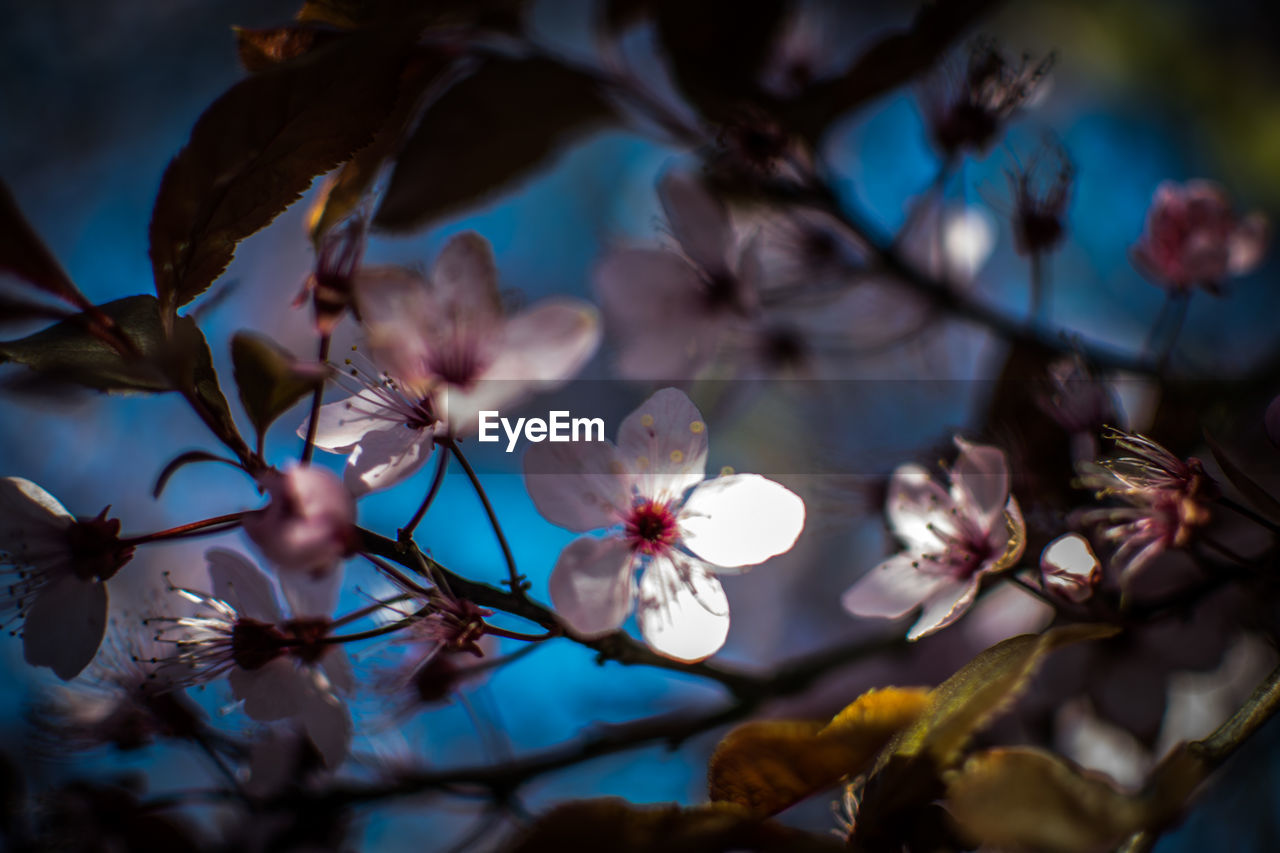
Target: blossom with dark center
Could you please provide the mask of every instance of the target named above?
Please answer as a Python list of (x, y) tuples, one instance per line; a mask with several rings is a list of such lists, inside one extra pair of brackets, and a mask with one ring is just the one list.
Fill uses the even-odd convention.
[(907, 635), (911, 641), (933, 633), (955, 622), (974, 601), (983, 578), (1013, 566), (1025, 548), (1025, 527), (1018, 503), (1010, 493), (1010, 480), (1005, 453), (996, 447), (973, 444), (956, 437), (959, 454), (950, 471), (950, 489), (943, 489), (921, 465), (902, 465), (892, 474), (886, 506), (890, 528), (907, 548), (864, 574), (843, 596), (842, 605), (854, 615), (898, 618), (921, 606), (922, 613)]
[(281, 472), (272, 469), (260, 474), (259, 481), (270, 495), (270, 502), (264, 509), (244, 515), (243, 524), (245, 532), (262, 553), (277, 569), (284, 593), (295, 613), (311, 615), (332, 613), (342, 579), (342, 560), (354, 552), (358, 543), (355, 524), (356, 512), (354, 500), (336, 475), (324, 468), (312, 465), (296, 465)]
[[(715, 574), (742, 570), (789, 550), (804, 527), (805, 509), (802, 499), (778, 483), (755, 474), (734, 474), (704, 480), (707, 449), (706, 426), (699, 411), (683, 392), (669, 388), (657, 392), (621, 423), (616, 446), (606, 442), (533, 445), (524, 460), (527, 487), (539, 511), (552, 522), (576, 532), (613, 528), (604, 538), (581, 536), (562, 551), (550, 580), (550, 595), (560, 617), (578, 634), (595, 638), (620, 628), (634, 604), (644, 641), (661, 654), (685, 661), (703, 659), (722, 647), (729, 627), (727, 599)], [(644, 568), (637, 587), (635, 569)]]
[(1208, 502), (1216, 495), (1216, 487), (1198, 458), (1181, 459), (1148, 437), (1109, 428), (1103, 435), (1128, 454), (1081, 465), (1080, 480), (1082, 486), (1093, 490), (1098, 499), (1115, 498), (1127, 505), (1084, 512), (1082, 518), (1085, 523), (1102, 525), (1105, 539), (1118, 545), (1109, 564), (1119, 575), (1123, 586), (1164, 550), (1187, 546), (1198, 530), (1210, 521)]
[(1167, 181), (1158, 186), (1147, 215), (1144, 232), (1131, 251), (1132, 262), (1148, 279), (1172, 291), (1184, 293), (1197, 286), (1217, 295), (1228, 277), (1246, 274), (1260, 263), (1265, 251), (1269, 227), (1265, 216), (1258, 211), (1239, 218), (1222, 186), (1206, 180), (1192, 180), (1183, 184)]
[(690, 379), (711, 360), (726, 333), (749, 323), (755, 310), (761, 275), (757, 242), (739, 246), (727, 210), (694, 176), (672, 173), (661, 181), (658, 191), (672, 234), (681, 252), (651, 249), (621, 249), (610, 251), (596, 271), (594, 283), (618, 350), (618, 370), (624, 377), (642, 379)]
[(1048, 144), (1042, 151), (1036, 154), (1026, 168), (1019, 168), (1008, 173), (1013, 199), (1012, 225), (1015, 247), (1019, 253), (1026, 255), (1047, 253), (1055, 249), (1065, 237), (1065, 216), (1074, 177), (1074, 167), (1059, 144)]
[(350, 454), (344, 477), (350, 491), (357, 496), (394, 485), (416, 472), (430, 457), (437, 435), (458, 436), (475, 430), (480, 410), (501, 410), (516, 404), (532, 393), (557, 387), (578, 372), (599, 346), (600, 330), (595, 308), (578, 299), (550, 298), (510, 317), (504, 313), (499, 295), (496, 265), (488, 241), (470, 231), (451, 238), (442, 249), (428, 280), (408, 270), (388, 267), (365, 269), (356, 281), (356, 306), (367, 337), (366, 347), (375, 368), (371, 370), (352, 364), (340, 380), (353, 394), (349, 398), (322, 406), (315, 445), (330, 452)]
[(25, 661), (34, 666), (49, 666), (60, 679), (69, 680), (81, 672), (95, 656), (106, 630), (108, 603), (107, 581), (133, 556), (134, 548), (119, 540), (120, 520), (106, 518), (107, 509), (91, 519), (76, 519), (53, 496), (31, 481), (14, 477), (0, 478), (0, 613), (8, 626), (20, 621)]
[(344, 313), (353, 303), (357, 271), (364, 253), (366, 238), (366, 223), (358, 216), (342, 227), (328, 232), (319, 244), (314, 271), (308, 278), (295, 304), (300, 304), (309, 294), (312, 300), (317, 331), (321, 334), (330, 334)]
[(967, 150), (982, 154), (995, 142), (1005, 122), (1017, 111), (1032, 101), (1041, 89), (1054, 61), (1052, 54), (1034, 64), (1027, 53), (1015, 62), (1004, 55), (991, 39), (979, 39), (972, 44), (966, 68), (958, 74), (954, 68), (940, 70), (923, 90), (924, 107), (934, 142), (946, 156), (951, 157)]
[(218, 548), (207, 551), (212, 593), (183, 588), (174, 591), (198, 607), (193, 615), (148, 620), (158, 626), (157, 641), (172, 643), (173, 653), (162, 659), (176, 686), (203, 684), (225, 677), (248, 717), (264, 722), (296, 718), (330, 767), (336, 767), (345, 756), (352, 728), (350, 715), (338, 694), (352, 689), (353, 679), (349, 661), (340, 644), (325, 642), (330, 626), (329, 615), (286, 618), (280, 608), (269, 577), (238, 553)]
[(96, 658), (79, 677), (65, 685), (52, 686), (34, 707), (30, 718), (37, 731), (47, 736), (47, 747), (56, 751), (89, 750), (109, 745), (124, 752), (148, 746), (158, 737), (188, 739), (198, 735), (204, 717), (200, 709), (183, 694), (169, 677), (174, 673), (161, 658), (168, 650), (150, 634), (137, 632), (136, 622), (113, 619)]

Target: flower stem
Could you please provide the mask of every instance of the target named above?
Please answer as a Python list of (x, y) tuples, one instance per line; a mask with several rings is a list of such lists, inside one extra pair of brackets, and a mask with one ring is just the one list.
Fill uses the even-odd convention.
[(1050, 321), (1049, 308), (1049, 281), (1044, 260), (1044, 254), (1039, 251), (1031, 251), (1030, 256), (1030, 320), (1033, 325), (1048, 327)]
[[(300, 459), (302, 464), (309, 464), (312, 459), (317, 431), (319, 414), (322, 402), (325, 383), (321, 382), (316, 388), (313, 394), (308, 425), (307, 435)], [(331, 339), (329, 333), (323, 333), (320, 337), (317, 360), (323, 364), (328, 359)]]
[(330, 624), (330, 629), (341, 627), (356, 621), (389, 606), (412, 599), (408, 593), (402, 593), (389, 599), (377, 601), (337, 619), (333, 620)]
[(464, 470), (483, 506), (502, 550), (508, 573), (508, 583), (513, 594), (524, 598), (525, 592), (524, 579), (518, 572), (513, 554), (490, 501), (477, 475), (455, 441), (451, 437), (443, 442), (452, 452)]
[(440, 453), (432, 481), (423, 501), (407, 525), (398, 531), (399, 540), (405, 541), (411, 539), (416, 528), (423, 518), (439, 492), (443, 483), (450, 456), (448, 453)]
[(526, 634), (496, 627), (485, 623), (484, 628), (484, 633), (495, 636), (524, 641), (534, 643), (549, 640), (562, 635), (562, 632), (557, 630), (550, 630), (543, 634), (537, 635)]
[[(159, 541), (194, 536), (211, 535), (235, 528), (246, 513), (241, 511), (190, 523), (152, 533), (121, 539), (120, 544), (134, 546)], [(211, 526), (218, 528), (210, 530)]]

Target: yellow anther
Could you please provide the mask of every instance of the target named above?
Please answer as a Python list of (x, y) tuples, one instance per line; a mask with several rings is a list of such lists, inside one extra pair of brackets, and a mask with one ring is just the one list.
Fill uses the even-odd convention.
[(694, 434), (700, 434), (704, 432), (706, 428), (705, 423), (698, 420), (696, 420), (690, 423), (690, 431)]

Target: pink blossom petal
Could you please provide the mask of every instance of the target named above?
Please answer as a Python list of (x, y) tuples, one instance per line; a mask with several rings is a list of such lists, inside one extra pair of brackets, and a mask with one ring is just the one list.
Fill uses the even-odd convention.
[(438, 320), (437, 307), (429, 292), (427, 282), (418, 274), (399, 267), (363, 267), (356, 274), (353, 285), (356, 311), (366, 332), (366, 346), (373, 361), (403, 383), (416, 388), (429, 378), (426, 368), (430, 345), (427, 335)]
[(919, 557), (911, 553), (900, 553), (889, 558), (862, 576), (843, 595), (842, 604), (846, 610), (857, 616), (897, 619), (918, 607), (946, 582), (946, 577), (921, 571), (918, 567)]
[(549, 581), (550, 596), (556, 611), (575, 632), (587, 637), (603, 636), (621, 626), (631, 608), (635, 584), (632, 576), (633, 556), (627, 543), (619, 537), (596, 538), (580, 537), (562, 551)]
[(447, 317), (468, 321), (492, 319), (497, 320), (501, 312), (497, 266), (490, 242), (477, 233), (469, 231), (453, 235), (441, 249), (431, 273), (432, 296), (438, 301), (438, 309)]
[(337, 606), (343, 575), (341, 566), (306, 571), (281, 570), (278, 575), (281, 590), (293, 617), (330, 617)]
[(790, 550), (803, 529), (805, 521), (805, 505), (800, 497), (780, 484), (756, 474), (735, 474), (704, 481), (694, 488), (680, 512), (679, 527), (683, 543), (700, 558), (718, 567), (731, 568), (755, 565)]
[(618, 431), (618, 449), (623, 462), (639, 475), (639, 488), (642, 495), (657, 500), (671, 500), (704, 479), (707, 450), (707, 429), (701, 413), (684, 392), (669, 387), (655, 393), (623, 421)]
[(958, 620), (975, 600), (979, 584), (977, 576), (970, 580), (948, 580), (938, 587), (925, 602), (920, 617), (907, 634), (907, 640), (916, 640), (936, 632)]
[(221, 548), (211, 548), (206, 553), (213, 596), (231, 605), (242, 616), (273, 624), (279, 622), (282, 618), (274, 588), (269, 577), (259, 568), (239, 553)]
[(1244, 275), (1256, 268), (1261, 262), (1265, 254), (1270, 234), (1269, 222), (1266, 216), (1258, 211), (1248, 215), (1237, 224), (1228, 241), (1228, 270), (1233, 275)]
[(65, 681), (74, 678), (94, 659), (105, 632), (108, 604), (108, 595), (105, 583), (83, 580), (72, 575), (66, 575), (41, 588), (27, 612), (22, 635), (25, 659), (30, 665), (50, 667), (58, 677)]
[(727, 212), (717, 199), (709, 193), (701, 181), (695, 175), (673, 172), (665, 176), (659, 184), (658, 193), (673, 234), (686, 254), (699, 266), (713, 273), (723, 271), (726, 266), (726, 254), (731, 242), (732, 234)]
[(551, 522), (576, 532), (581, 532), (615, 525), (630, 505), (630, 484), (633, 479), (619, 459), (615, 446), (606, 442), (543, 443), (530, 446), (523, 460), (526, 487), (538, 511)]
[(388, 427), (384, 423), (384, 428), (366, 433), (348, 459), (343, 476), (344, 485), (353, 497), (361, 497), (370, 492), (389, 488), (407, 479), (420, 469), (430, 457), (434, 444), (434, 429), (417, 428), (404, 424), (394, 424)]
[(588, 303), (577, 299), (555, 298), (542, 301), (528, 310), (513, 316), (504, 326), (499, 353), (484, 374), (481, 381), (515, 381), (533, 384), (534, 388), (547, 388), (573, 377), (594, 354), (599, 345), (602, 333), (598, 312)]
[(330, 692), (310, 682), (299, 695), (297, 715), (308, 737), (316, 747), (327, 766), (331, 769), (338, 767), (346, 757), (353, 729), (351, 717), (346, 705)]
[(649, 250), (620, 250), (610, 252), (596, 270), (595, 286), (611, 332), (611, 339), (618, 348), (618, 372), (629, 378), (664, 380), (690, 379), (715, 350), (719, 324), (707, 315), (702, 293), (703, 285), (696, 271), (684, 260), (669, 252)]
[(945, 535), (955, 531), (953, 515), (954, 502), (950, 494), (932, 478), (927, 470), (917, 464), (906, 464), (898, 467), (891, 476), (885, 508), (891, 530), (910, 550), (919, 552), (937, 550), (941, 541), (935, 530)]
[(951, 472), (951, 495), (958, 511), (977, 520), (983, 531), (992, 531), (997, 523), (1001, 524), (1006, 504), (1009, 498), (1010, 480), (1005, 454), (997, 447), (973, 444), (957, 437), (955, 442), (960, 452)]
[(680, 555), (674, 555), (674, 559), (664, 556), (655, 557), (640, 578), (637, 617), (641, 632), (647, 644), (658, 653), (673, 659), (692, 662), (703, 659), (713, 654), (723, 646), (730, 626), (728, 603), (720, 583), (697, 562)]

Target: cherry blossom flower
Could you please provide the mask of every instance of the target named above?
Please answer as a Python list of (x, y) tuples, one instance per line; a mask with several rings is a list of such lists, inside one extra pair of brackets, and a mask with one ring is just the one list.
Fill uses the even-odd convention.
[(1067, 533), (1053, 540), (1042, 552), (1040, 564), (1044, 588), (1074, 603), (1082, 603), (1090, 597), (1101, 578), (1101, 565), (1088, 540), (1078, 533)]
[(161, 625), (156, 638), (172, 643), (176, 651), (167, 658), (172, 673), (185, 668), (185, 676), (175, 682), (182, 686), (206, 683), (226, 676), (234, 697), (243, 702), (243, 711), (252, 719), (265, 722), (296, 718), (329, 766), (334, 768), (345, 758), (352, 729), (350, 714), (338, 694), (352, 690), (353, 678), (348, 659), (340, 644), (324, 642), (330, 627), (329, 615), (300, 614), (284, 617), (269, 577), (239, 553), (215, 547), (206, 553), (213, 593), (181, 588), (174, 590), (199, 607), (194, 615), (150, 620)]
[(965, 69), (960, 73), (945, 67), (924, 87), (922, 98), (933, 141), (946, 156), (951, 157), (967, 149), (980, 153), (989, 149), (1006, 121), (1016, 112), (1031, 103), (1043, 93), (1046, 79), (1054, 61), (1052, 54), (1035, 64), (1025, 53), (1018, 62), (1010, 61), (989, 38), (973, 42)]
[(1211, 520), (1207, 502), (1214, 495), (1216, 487), (1197, 458), (1180, 459), (1151, 439), (1139, 434), (1110, 429), (1103, 434), (1129, 455), (1081, 465), (1080, 475), (1081, 485), (1094, 490), (1098, 499), (1115, 497), (1127, 506), (1088, 511), (1081, 516), (1085, 524), (1102, 524), (1104, 538), (1119, 545), (1110, 560), (1110, 567), (1119, 574), (1123, 587), (1158, 555), (1167, 549), (1186, 547), (1198, 529)]
[(295, 613), (326, 614), (333, 611), (342, 579), (341, 560), (355, 552), (357, 542), (355, 501), (336, 475), (320, 466), (296, 465), (281, 473), (271, 469), (258, 478), (271, 497), (267, 508), (244, 515), (243, 524), (245, 532), (266, 558), (277, 568), (284, 593)]
[(9, 477), (0, 479), (0, 611), (8, 620), (21, 619), (25, 661), (34, 666), (49, 666), (60, 679), (70, 680), (82, 671), (95, 656), (106, 630), (108, 605), (107, 581), (132, 557), (134, 548), (119, 540), (120, 520), (106, 518), (106, 509), (93, 519), (76, 519), (51, 494), (27, 479)]
[(1005, 453), (996, 447), (972, 444), (957, 437), (958, 457), (950, 472), (950, 489), (944, 489), (918, 464), (901, 465), (892, 475), (886, 507), (890, 528), (907, 548), (866, 573), (845, 594), (841, 602), (853, 615), (898, 618), (922, 605), (923, 611), (907, 635), (912, 641), (933, 633), (955, 622), (974, 601), (983, 577), (1004, 570), (1017, 562), (1025, 546), (1025, 527), (1018, 503), (1010, 493), (1010, 480)]
[(609, 252), (595, 273), (595, 287), (618, 350), (617, 369), (622, 376), (639, 379), (691, 379), (714, 355), (725, 333), (748, 322), (755, 308), (761, 275), (757, 246), (753, 241), (739, 248), (727, 211), (694, 177), (673, 172), (664, 178), (657, 189), (672, 233), (681, 253), (652, 249), (620, 249)]
[(1182, 184), (1164, 181), (1157, 189), (1148, 212), (1144, 232), (1131, 251), (1132, 260), (1139, 271), (1156, 283), (1174, 292), (1186, 292), (1197, 285), (1212, 293), (1219, 293), (1226, 278), (1245, 274), (1258, 265), (1264, 255), (1268, 229), (1266, 217), (1258, 211), (1241, 218), (1237, 216), (1225, 191), (1221, 186), (1206, 180), (1192, 180)]
[[(573, 631), (586, 637), (598, 637), (618, 629), (634, 606), (644, 641), (662, 655), (685, 661), (704, 659), (722, 647), (729, 627), (728, 603), (716, 574), (740, 571), (791, 549), (806, 520), (803, 500), (781, 485), (756, 474), (732, 474), (704, 480), (708, 438), (702, 415), (683, 392), (669, 388), (657, 392), (621, 423), (617, 445), (606, 442), (534, 445), (525, 456), (526, 484), (537, 508), (550, 521), (575, 532), (613, 528), (603, 539), (584, 535), (563, 549), (550, 578), (550, 595), (559, 615)], [(637, 586), (635, 569), (643, 569)]]
[(474, 430), (480, 410), (500, 410), (518, 404), (533, 392), (555, 388), (578, 372), (599, 347), (600, 329), (596, 309), (579, 299), (550, 298), (512, 316), (505, 316), (499, 295), (496, 266), (488, 241), (470, 231), (451, 238), (442, 249), (429, 279), (399, 268), (383, 267), (362, 269), (355, 282), (356, 307), (365, 330), (373, 370), (351, 363), (343, 379), (353, 396), (322, 406), (315, 446), (331, 452), (349, 454), (344, 480), (354, 496), (391, 486), (412, 475), (428, 460), (438, 435), (458, 436)]
[(1020, 254), (1026, 255), (1049, 252), (1056, 248), (1065, 236), (1065, 213), (1070, 199), (1074, 168), (1062, 147), (1056, 143), (1046, 145), (1042, 152), (1036, 154), (1026, 168), (1019, 168), (1009, 173), (1014, 205), (1012, 220), (1015, 247)]

